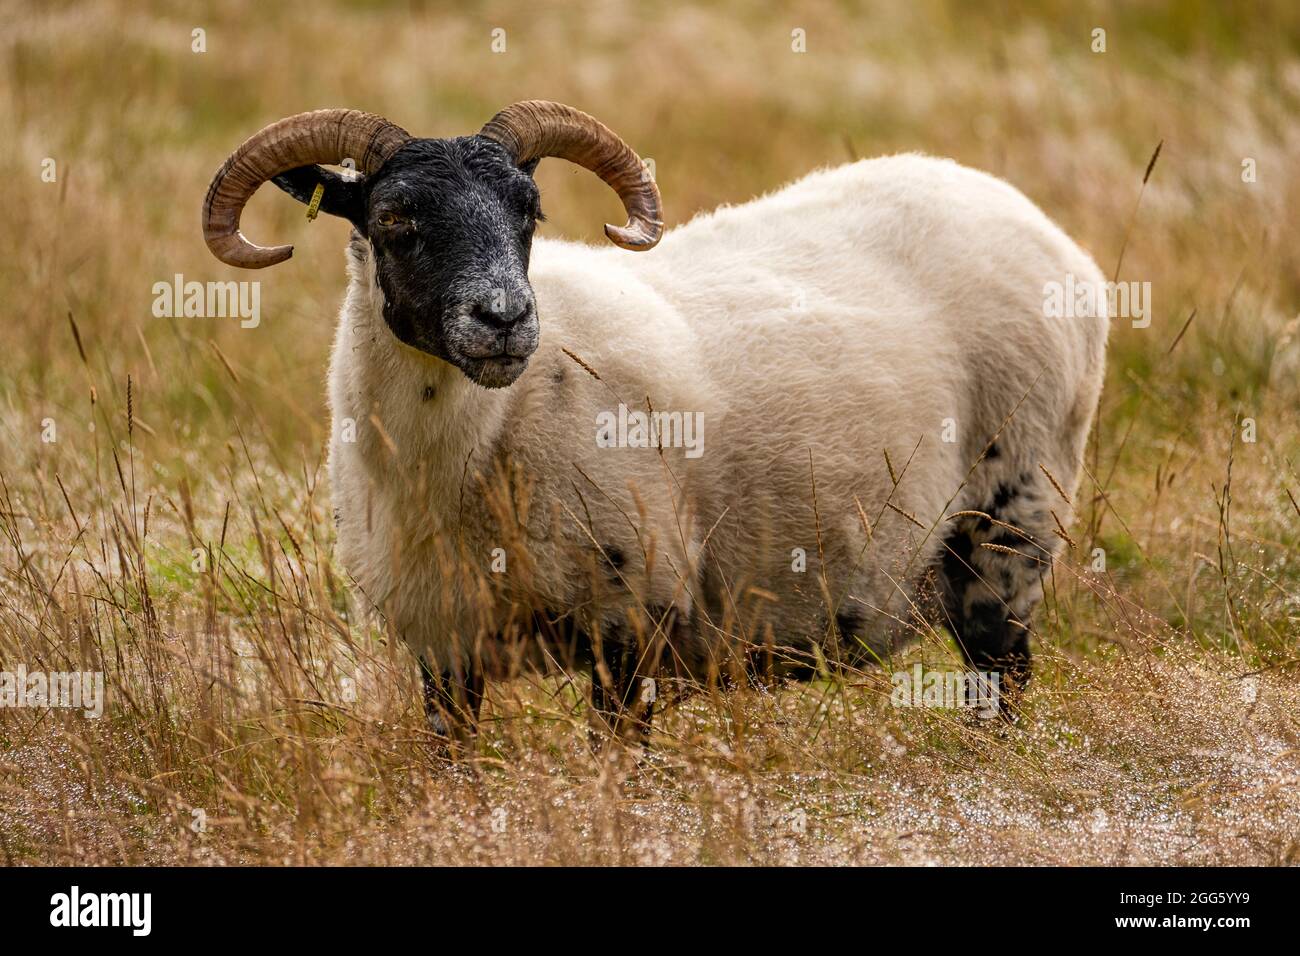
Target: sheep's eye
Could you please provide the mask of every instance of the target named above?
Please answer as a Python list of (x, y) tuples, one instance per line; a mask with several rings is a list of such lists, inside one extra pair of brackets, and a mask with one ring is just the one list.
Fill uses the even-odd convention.
[(378, 223), (383, 226), (388, 227), (396, 225), (398, 219), (392, 212), (383, 212), (378, 217)]

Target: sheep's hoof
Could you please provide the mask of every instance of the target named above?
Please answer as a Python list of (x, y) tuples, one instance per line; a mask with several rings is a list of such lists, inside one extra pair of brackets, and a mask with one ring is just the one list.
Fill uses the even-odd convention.
[[(1023, 712), (1022, 705), (1029, 676), (1018, 670), (1014, 672), (1004, 670), (999, 672), (999, 690), (994, 701), (990, 700), (987, 693), (970, 701), (972, 707), (977, 708), (976, 712), (982, 718), (998, 717), (998, 724), (1014, 726), (1019, 724)], [(987, 712), (996, 706), (996, 714)]]
[(630, 750), (650, 750), (650, 720), (642, 720), (629, 713), (619, 715), (593, 709), (588, 734), (588, 744), (594, 755), (599, 756), (613, 745), (619, 745)]
[(473, 734), (448, 732), (445, 726), (438, 726), (430, 719), (431, 738), (428, 743), (431, 758), (435, 763), (452, 767), (469, 765), (476, 753), (475, 742), (476, 738)]
[(430, 745), (434, 758), (440, 762), (456, 764), (467, 761), (474, 755), (477, 736), (476, 727), (467, 721), (457, 720), (454, 716), (436, 707), (429, 707), (426, 712), (427, 727), (430, 733)]

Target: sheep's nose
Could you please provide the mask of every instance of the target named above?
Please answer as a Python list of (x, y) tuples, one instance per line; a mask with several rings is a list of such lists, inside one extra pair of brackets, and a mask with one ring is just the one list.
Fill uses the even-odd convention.
[(469, 316), (476, 321), (495, 330), (506, 333), (531, 316), (534, 306), (530, 296), (503, 300), (491, 298), (479, 300), (473, 303), (469, 311)]

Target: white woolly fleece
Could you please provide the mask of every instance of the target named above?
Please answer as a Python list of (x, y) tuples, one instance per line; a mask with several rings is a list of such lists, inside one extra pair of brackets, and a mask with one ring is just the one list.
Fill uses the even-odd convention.
[[(1022, 491), (1016, 516), (1050, 550), (1051, 511), (1068, 525), (1070, 507), (1042, 480), (1044, 468), (1072, 495), (1103, 377), (1107, 317), (1046, 318), (1044, 284), (1104, 282), (1093, 261), (1017, 189), (947, 160), (900, 154), (820, 171), (759, 200), (699, 216), (645, 254), (537, 239), (530, 272), (541, 322), (541, 344), (523, 375), (509, 389), (484, 390), (442, 361), (399, 344), (384, 324), (367, 242), (354, 238), (349, 255), (351, 281), (338, 323), (329, 379), (334, 426), (329, 459), (341, 560), (365, 596), (416, 651), (444, 664), (471, 643), (481, 650), (494, 639), (480, 605), (527, 601), (615, 620), (632, 600), (693, 613), (697, 639), (731, 612), (734, 628), (749, 628), (759, 610), (783, 643), (820, 642), (836, 610), (848, 608), (873, 645), (887, 648), (925, 570), (938, 561), (948, 514), (985, 509), (1010, 487)], [(596, 416), (619, 408), (647, 410), (703, 413), (704, 453), (692, 460), (679, 448), (599, 448)], [(1024, 581), (1020, 605), (1036, 602), (1035, 582)], [(599, 558), (597, 546), (622, 561), (615, 574)], [(506, 553), (506, 572), (492, 574), (495, 547)]]

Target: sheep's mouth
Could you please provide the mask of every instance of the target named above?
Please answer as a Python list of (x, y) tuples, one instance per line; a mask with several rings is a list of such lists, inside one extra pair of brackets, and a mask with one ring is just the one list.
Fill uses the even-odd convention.
[(504, 352), (497, 354), (479, 357), (464, 357), (456, 364), (469, 379), (479, 385), (489, 388), (499, 388), (506, 387), (514, 383), (524, 371), (528, 363), (528, 356), (513, 355)]
[(512, 384), (522, 374), (539, 343), (539, 327), (535, 308), (530, 305), (526, 313), (516, 321), (501, 326), (491, 317), (485, 317), (471, 311), (458, 314), (449, 320), (444, 319), (441, 336), (448, 359), (474, 383), (490, 388), (501, 388)]
[(524, 335), (509, 334), (501, 336), (494, 341), (477, 341), (455, 344), (449, 349), (453, 362), (471, 381), (488, 388), (501, 388), (513, 384), (524, 371), (532, 354), (536, 349), (536, 334), (529, 335), (526, 330)]

